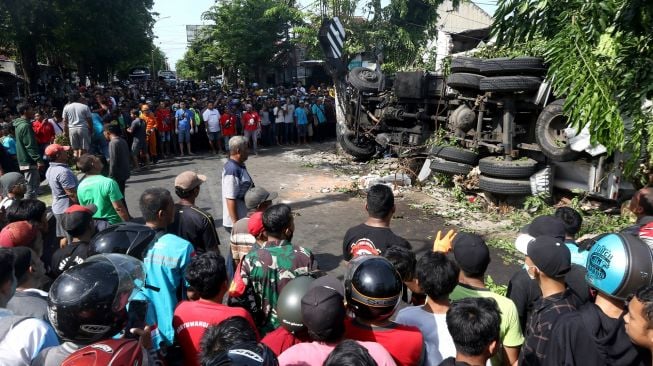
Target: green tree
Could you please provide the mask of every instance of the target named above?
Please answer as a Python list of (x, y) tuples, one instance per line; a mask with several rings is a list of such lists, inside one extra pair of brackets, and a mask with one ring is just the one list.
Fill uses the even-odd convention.
[(151, 59), (153, 16), (152, 12), (153, 0), (115, 0), (108, 2), (89, 0), (5, 0), (0, 3), (0, 46), (16, 50), (29, 91), (34, 89), (38, 76), (38, 61), (54, 63), (58, 66), (75, 68), (82, 79), (87, 75), (93, 80), (108, 80), (110, 75), (133, 64), (143, 62), (147, 65)]
[(152, 28), (154, 21), (151, 11), (153, 0), (115, 0), (108, 2), (89, 0), (70, 1), (66, 0), (56, 0), (57, 11), (59, 18), (66, 20), (60, 22), (56, 30), (58, 40), (62, 49), (75, 64), (81, 77), (88, 75), (92, 80), (107, 80), (109, 75), (115, 71), (118, 63), (128, 64), (145, 61), (144, 65), (149, 65), (153, 40)]
[(291, 25), (301, 20), (301, 13), (290, 4), (277, 0), (232, 0), (220, 2), (204, 14), (204, 18), (214, 23), (206, 32), (199, 42), (193, 43), (194, 53), (198, 55), (203, 62), (209, 60), (221, 66), (231, 78), (238, 76), (244, 79), (253, 79), (262, 80), (264, 68), (282, 60), (290, 48), (289, 35), (288, 31)]
[(49, 0), (3, 0), (0, 4), (0, 45), (7, 47), (12, 47), (16, 49), (23, 72), (23, 76), (26, 82), (27, 92), (35, 89), (38, 76), (38, 52), (40, 47), (52, 42), (52, 30), (55, 19), (52, 15), (53, 1)]
[[(427, 41), (435, 36), (436, 27), (439, 16), (436, 9), (445, 1), (441, 0), (391, 0), (384, 8), (381, 0), (325, 0), (318, 5), (321, 16), (305, 16), (309, 21), (299, 32), (302, 36), (299, 41), (312, 47), (316, 46), (317, 34), (323, 17), (338, 16), (346, 30), (345, 58), (358, 53), (373, 51), (382, 52), (384, 57), (383, 69), (388, 73), (413, 66), (420, 62), (422, 51)], [(354, 11), (358, 8), (364, 9), (364, 16), (356, 16)], [(454, 7), (459, 4), (460, 0), (454, 0)], [(312, 36), (316, 41), (310, 41)]]
[(508, 48), (534, 41), (541, 42), (541, 49), (548, 65), (548, 77), (553, 83), (555, 94), (566, 98), (565, 108), (571, 124), (579, 128), (589, 126), (593, 141), (603, 144), (611, 151), (619, 150), (631, 153), (630, 172), (636, 166), (643, 150), (648, 152), (649, 160), (653, 150), (653, 117), (651, 113), (642, 109), (642, 102), (653, 93), (653, 34), (650, 28), (653, 23), (653, 2), (645, 0), (575, 0), (559, 1), (537, 0), (499, 0), (493, 29), (499, 45)]

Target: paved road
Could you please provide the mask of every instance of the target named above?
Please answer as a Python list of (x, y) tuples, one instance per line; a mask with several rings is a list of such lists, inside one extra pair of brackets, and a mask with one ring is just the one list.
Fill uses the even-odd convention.
[[(256, 184), (279, 194), (278, 202), (288, 203), (296, 214), (294, 243), (310, 248), (316, 256), (321, 269), (342, 277), (346, 268), (342, 256), (342, 239), (346, 230), (350, 227), (362, 222), (366, 217), (363, 198), (356, 194), (334, 190), (335, 187), (347, 187), (352, 181), (337, 176), (336, 172), (303, 166), (300, 162), (287, 158), (291, 148), (260, 149), (260, 156), (251, 156), (246, 165)], [(173, 182), (176, 175), (185, 170), (192, 170), (207, 176), (207, 181), (202, 187), (197, 205), (214, 215), (222, 244), (220, 252), (225, 253), (228, 241), (227, 233), (221, 227), (222, 214), (221, 195), (221, 173), (225, 158), (211, 155), (198, 155), (191, 157), (180, 157), (163, 161), (146, 172), (134, 174), (128, 182), (126, 192), (128, 206), (132, 216), (139, 217), (138, 200), (141, 192), (148, 187), (165, 187), (174, 194)], [(434, 232), (443, 227), (442, 218), (427, 215), (420, 210), (409, 208), (410, 203), (419, 202), (420, 194), (410, 194), (397, 200), (397, 213), (391, 225), (394, 231), (411, 242), (418, 254), (431, 247)], [(506, 283), (512, 270), (505, 267), (497, 256), (489, 271), (497, 282)], [(330, 149), (333, 144), (310, 145), (311, 149)], [(327, 193), (320, 193), (326, 188), (332, 189)]]

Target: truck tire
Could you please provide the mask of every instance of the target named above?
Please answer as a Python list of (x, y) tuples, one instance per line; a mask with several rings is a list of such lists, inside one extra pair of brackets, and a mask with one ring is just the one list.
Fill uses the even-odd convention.
[(430, 167), (432, 171), (449, 175), (465, 175), (469, 174), (473, 167), (472, 165), (464, 164), (450, 161), (437, 157), (431, 158), (431, 163)]
[(351, 131), (348, 131), (340, 136), (340, 143), (342, 147), (348, 154), (352, 155), (355, 159), (359, 160), (364, 161), (368, 160), (372, 158), (376, 152), (376, 144), (374, 141), (364, 137), (357, 140), (355, 136), (355, 133)]
[(530, 159), (508, 161), (497, 157), (492, 156), (490, 157), (485, 157), (479, 161), (479, 169), (481, 173), (487, 176), (499, 178), (528, 178), (536, 172), (537, 161)]
[(480, 68), (482, 64), (483, 60), (478, 58), (465, 56), (460, 56), (452, 59), (450, 67), (450, 71), (453, 73), (467, 73), (480, 74)]
[(546, 74), (546, 70), (543, 58), (533, 57), (525, 57), (505, 58), (496, 58), (483, 60), (479, 68), (481, 74), (489, 76), (494, 76), (525, 75), (533, 75), (540, 76)]
[(563, 113), (564, 98), (551, 103), (544, 108), (538, 117), (536, 124), (535, 136), (543, 154), (552, 160), (561, 162), (575, 160), (581, 153), (572, 150), (563, 131), (567, 126), (567, 119)]
[(471, 165), (475, 165), (478, 161), (478, 154), (473, 151), (451, 146), (433, 146), (430, 150), (430, 155), (447, 160), (454, 162)]
[(507, 92), (530, 91), (537, 91), (541, 84), (541, 78), (533, 76), (496, 76), (494, 77), (486, 77), (479, 81), (479, 90), (487, 92)]
[(496, 194), (507, 195), (531, 195), (530, 179), (522, 180), (510, 180), (488, 177), (484, 175), (479, 175), (479, 188), (484, 191)]
[(348, 76), (348, 80), (351, 85), (358, 90), (363, 92), (378, 91), (382, 75), (379, 73), (363, 67), (355, 67), (349, 72)]
[(469, 89), (478, 90), (480, 81), (485, 77), (481, 75), (469, 73), (453, 73), (447, 77), (447, 85), (452, 88), (457, 90), (460, 89)]

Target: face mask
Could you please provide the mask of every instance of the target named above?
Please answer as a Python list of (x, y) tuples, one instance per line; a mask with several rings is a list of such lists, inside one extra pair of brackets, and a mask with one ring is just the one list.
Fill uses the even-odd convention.
[(527, 273), (528, 275), (531, 280), (535, 280), (535, 275), (531, 275), (531, 272), (530, 274), (529, 269), (535, 267), (533, 266), (529, 266), (525, 263), (523, 264), (523, 268)]

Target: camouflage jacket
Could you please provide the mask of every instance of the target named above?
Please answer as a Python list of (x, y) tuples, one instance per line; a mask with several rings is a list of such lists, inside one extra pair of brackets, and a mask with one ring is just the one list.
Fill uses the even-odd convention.
[(261, 336), (277, 328), (279, 324), (276, 309), (277, 300), (282, 289), (288, 282), (296, 277), (317, 269), (317, 264), (310, 250), (293, 244), (284, 240), (280, 242), (270, 241), (264, 244), (263, 248), (250, 251), (243, 260), (240, 273), (243, 281), (251, 295), (249, 301), (252, 302), (248, 308), (255, 309), (257, 322), (260, 327)]

